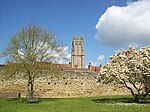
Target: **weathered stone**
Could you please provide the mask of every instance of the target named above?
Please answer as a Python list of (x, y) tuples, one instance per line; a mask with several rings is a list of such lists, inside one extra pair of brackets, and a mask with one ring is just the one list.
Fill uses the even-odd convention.
[(74, 35), (72, 43), (72, 49), (71, 64), (72, 68), (75, 68), (73, 67), (78, 68), (83, 68), (84, 66), (84, 56), (85, 58), (84, 49), (84, 40), (83, 36), (82, 36), (78, 38), (77, 39), (75, 35)]
[[(35, 85), (34, 90), (35, 90), (35, 94), (37, 94), (41, 97), (77, 97), (90, 96), (109, 95), (113, 95), (126, 94), (130, 94), (130, 92), (129, 91), (125, 89), (119, 88), (119, 86), (114, 86), (113, 84), (105, 85), (100, 83), (96, 83), (96, 81), (94, 77), (96, 76), (96, 74), (88, 75), (90, 74), (86, 73), (84, 75), (77, 73), (79, 74), (77, 74), (73, 72), (65, 73), (68, 75), (62, 75), (59, 79), (56, 77), (54, 75), (52, 79), (51, 80), (51, 75), (44, 77), (37, 78), (35, 81)], [(27, 80), (21, 79), (17, 80), (2, 81), (4, 82), (2, 84), (0, 81), (0, 91), (5, 92), (3, 93), (12, 92), (16, 92), (21, 93), (21, 95), (25, 97), (27, 93)], [(89, 78), (85, 80), (85, 77), (89, 77)], [(78, 78), (71, 78), (75, 76)], [(62, 78), (66, 76), (66, 79)]]

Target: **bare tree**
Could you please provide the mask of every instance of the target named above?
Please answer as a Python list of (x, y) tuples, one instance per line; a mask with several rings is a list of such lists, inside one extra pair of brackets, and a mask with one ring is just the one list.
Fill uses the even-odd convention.
[(40, 76), (41, 75), (39, 72), (41, 67), (41, 63), (48, 62), (53, 62), (57, 60), (58, 55), (62, 55), (63, 53), (63, 47), (61, 47), (61, 46), (55, 35), (51, 32), (49, 32), (45, 30), (38, 26), (34, 25), (28, 25), (27, 27), (23, 27), (20, 32), (13, 36), (10, 41), (7, 48), (6, 49), (3, 53), (3, 56), (5, 56), (7, 61), (6, 67), (8, 72), (9, 72), (8, 69), (11, 71), (9, 77), (12, 77), (19, 74), (16, 73), (20, 72), (24, 74), (23, 75), (22, 77), (27, 79), (28, 81), (28, 85), (27, 83), (28, 88), (28, 92), (29, 98), (33, 98), (34, 92), (34, 84), (35, 78)]

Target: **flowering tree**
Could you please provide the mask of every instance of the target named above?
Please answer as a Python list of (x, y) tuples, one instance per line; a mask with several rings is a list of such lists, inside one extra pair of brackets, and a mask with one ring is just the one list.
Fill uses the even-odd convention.
[(143, 47), (139, 50), (136, 48), (132, 46), (127, 50), (121, 49), (114, 53), (113, 56), (110, 57), (110, 61), (106, 63), (100, 76), (102, 80), (102, 82), (106, 84), (109, 83), (113, 83), (122, 85), (122, 87), (124, 87), (130, 90), (133, 96), (136, 100), (139, 100), (140, 96), (146, 96), (149, 92), (150, 94), (150, 46), (144, 47)]

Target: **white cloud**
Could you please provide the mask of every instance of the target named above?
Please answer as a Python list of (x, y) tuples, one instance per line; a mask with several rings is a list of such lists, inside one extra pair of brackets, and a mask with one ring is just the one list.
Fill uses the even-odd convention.
[(139, 1), (141, 0), (127, 0), (126, 4), (129, 5), (135, 2)]
[(99, 61), (103, 61), (104, 59), (104, 55), (100, 55), (97, 59)]
[(95, 61), (91, 61), (91, 65), (94, 66), (99, 66), (98, 63), (99, 65), (98, 61), (94, 62)]
[(114, 3), (117, 1), (115, 0), (110, 1), (113, 3)]
[[(57, 51), (55, 50), (52, 51), (54, 53), (52, 54), (51, 55), (51, 49), (50, 47), (48, 51), (47, 49), (47, 52), (44, 54), (42, 55), (46, 55), (49, 54), (49, 57), (54, 57), (51, 61), (54, 63), (64, 64), (68, 64), (70, 62), (71, 58), (71, 54), (69, 54), (69, 47), (65, 46), (63, 47), (58, 48), (61, 49), (61, 52), (57, 53)], [(19, 52), (20, 56), (22, 56), (23, 59), (25, 55), (22, 51), (22, 49), (20, 49), (19, 51), (18, 49), (18, 54)], [(38, 45), (37, 49), (41, 48), (39, 46)], [(47, 47), (47, 45), (43, 46), (46, 47)]]
[(71, 59), (71, 54), (69, 52), (69, 47), (65, 46), (64, 46), (62, 51), (61, 54), (56, 54), (55, 57), (57, 58), (56, 62), (60, 64), (64, 64), (62, 63), (68, 64)]
[(96, 25), (97, 32), (96, 37), (96, 39), (100, 40), (104, 45), (111, 46), (123, 46), (132, 44), (141, 45), (145, 45), (150, 43), (150, 0), (141, 0), (139, 1), (130, 3), (126, 6), (125, 7), (113, 6), (108, 8), (104, 14), (100, 17), (98, 22)]
[(101, 62), (104, 61), (104, 57), (105, 59), (104, 55), (100, 55), (100, 57), (99, 55), (96, 61), (91, 61), (91, 65), (94, 66), (98, 66), (103, 63)]

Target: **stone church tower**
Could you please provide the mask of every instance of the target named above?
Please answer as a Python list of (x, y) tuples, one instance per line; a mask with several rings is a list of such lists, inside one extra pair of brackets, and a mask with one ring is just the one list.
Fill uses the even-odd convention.
[(84, 66), (84, 56), (85, 58), (84, 49), (84, 37), (82, 36), (78, 37), (78, 38), (74, 35), (72, 42), (72, 52), (71, 61), (71, 65), (74, 69), (74, 67), (77, 68), (78, 67), (79, 68), (83, 68)]

